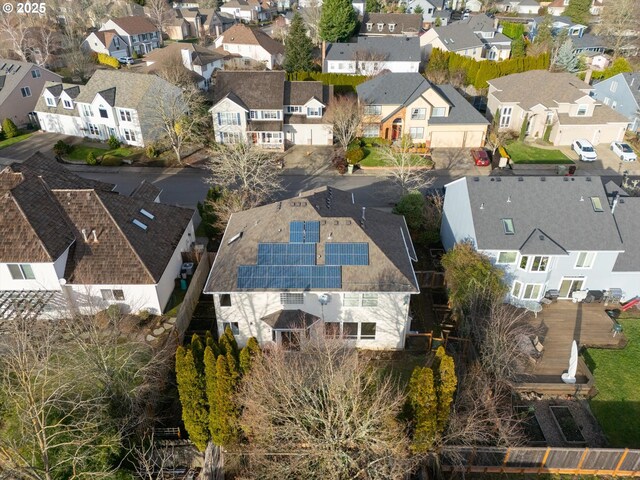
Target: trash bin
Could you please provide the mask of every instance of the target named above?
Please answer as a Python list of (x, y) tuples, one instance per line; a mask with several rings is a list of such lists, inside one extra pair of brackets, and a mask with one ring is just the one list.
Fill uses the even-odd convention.
[(187, 280), (183, 278), (184, 279), (180, 279), (180, 286), (181, 290), (186, 291), (187, 289), (188, 283), (187, 285)]
[(547, 299), (556, 303), (559, 297), (559, 290), (554, 289), (550, 289), (549, 291), (548, 289), (543, 297)]
[(181, 274), (187, 275), (188, 276), (193, 275), (194, 271), (194, 263), (192, 262), (186, 262), (182, 264), (181, 270)]
[(347, 172), (348, 174), (352, 174), (354, 169), (354, 165), (350, 163), (347, 166)]

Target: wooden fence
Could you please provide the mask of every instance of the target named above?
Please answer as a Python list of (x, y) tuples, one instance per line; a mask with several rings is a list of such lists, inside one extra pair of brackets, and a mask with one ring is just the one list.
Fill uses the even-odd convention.
[(502, 448), (488, 447), (484, 448), (462, 447), (449, 447), (441, 452), (441, 466), (444, 471), (453, 471), (491, 473), (529, 473), (536, 474), (543, 473), (577, 475), (605, 475), (631, 477), (640, 477), (640, 450), (621, 449), (587, 448), (564, 448), (558, 447), (536, 448), (529, 447), (513, 448)]
[(215, 253), (204, 253), (201, 257), (190, 283), (182, 303), (179, 308), (176, 317), (176, 321), (175, 325), (180, 343), (183, 341), (185, 333), (188, 328), (206, 281), (208, 277), (211, 265), (215, 257)]

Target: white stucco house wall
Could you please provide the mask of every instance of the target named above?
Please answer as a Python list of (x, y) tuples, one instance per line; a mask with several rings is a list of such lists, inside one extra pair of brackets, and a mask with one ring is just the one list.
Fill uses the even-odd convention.
[(326, 51), (323, 66), (323, 73), (374, 75), (384, 71), (397, 72), (418, 72), (421, 64), (420, 41), (418, 37), (404, 37), (387, 36), (383, 37), (357, 37), (355, 42), (347, 43), (330, 43), (326, 45)]
[(249, 27), (245, 25), (238, 24), (223, 32), (223, 34), (216, 38), (214, 44), (217, 49), (221, 48), (228, 53), (237, 55), (247, 60), (247, 67), (252, 61), (262, 64), (271, 70), (277, 65), (281, 65), (284, 59), (284, 48), (283, 44), (275, 40), (259, 29)]
[(3, 237), (0, 253), (0, 318), (10, 318), (21, 311), (29, 318), (58, 318), (81, 314), (93, 314), (117, 304), (122, 313), (148, 311), (153, 314), (160, 314), (167, 304), (182, 266), (182, 252), (191, 250), (195, 237), (192, 220), (193, 210), (159, 203), (160, 190), (144, 181), (129, 197), (112, 192), (113, 185), (77, 177), (54, 160), (37, 153), (24, 162), (12, 164), (0, 171), (0, 206), (4, 213), (0, 221)]
[(219, 334), (229, 325), (241, 346), (253, 335), (261, 345), (295, 346), (302, 336), (319, 335), (340, 335), (361, 349), (402, 350), (410, 327), (409, 310), (410, 296), (419, 292), (413, 268), (415, 252), (403, 217), (359, 206), (352, 194), (324, 186), (291, 199), (233, 214), (229, 222), (203, 293), (213, 295)]
[(634, 240), (640, 233), (640, 221), (637, 216), (640, 198), (628, 197), (619, 185), (596, 176), (558, 177), (514, 176), (510, 177), (464, 177), (446, 185), (441, 232), (444, 248), (450, 251), (456, 243), (469, 242), (480, 252), (485, 254), (505, 271), (505, 281), (510, 289), (506, 299), (513, 301), (538, 301), (550, 290), (555, 290), (561, 299), (572, 299), (572, 294), (577, 291), (621, 289), (624, 301), (640, 295), (640, 245)]

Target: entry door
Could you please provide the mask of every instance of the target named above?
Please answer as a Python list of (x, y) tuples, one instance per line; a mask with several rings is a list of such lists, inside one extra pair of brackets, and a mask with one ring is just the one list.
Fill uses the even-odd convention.
[(582, 290), (584, 283), (584, 278), (563, 278), (560, 285), (559, 292), (559, 298), (571, 298), (572, 293), (576, 291)]

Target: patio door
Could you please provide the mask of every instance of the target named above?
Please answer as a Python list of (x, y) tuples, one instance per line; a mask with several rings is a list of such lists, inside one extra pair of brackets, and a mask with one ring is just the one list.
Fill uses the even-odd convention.
[(584, 277), (576, 277), (574, 278), (563, 278), (560, 285), (559, 292), (559, 298), (570, 299), (573, 292), (577, 291), (582, 290), (585, 281)]
[(278, 332), (280, 337), (280, 345), (284, 348), (288, 350), (298, 350), (300, 342), (300, 336), (304, 334), (304, 332), (299, 330), (289, 330), (287, 331), (282, 331)]

